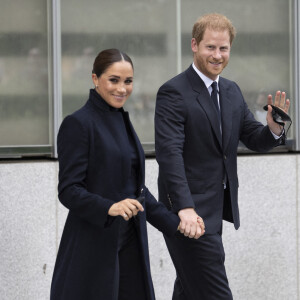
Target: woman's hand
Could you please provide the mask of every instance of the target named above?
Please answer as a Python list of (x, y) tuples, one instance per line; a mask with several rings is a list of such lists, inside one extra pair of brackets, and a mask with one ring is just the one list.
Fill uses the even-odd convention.
[(138, 201), (134, 199), (127, 198), (123, 200), (116, 203), (111, 206), (108, 212), (108, 215), (113, 216), (121, 216), (127, 221), (134, 216), (140, 211), (144, 211), (143, 207)]

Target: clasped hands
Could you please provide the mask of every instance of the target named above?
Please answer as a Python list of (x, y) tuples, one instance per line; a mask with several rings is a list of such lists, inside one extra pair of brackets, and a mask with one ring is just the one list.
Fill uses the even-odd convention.
[[(180, 223), (178, 229), (181, 233), (190, 238), (199, 239), (205, 232), (205, 226), (202, 218), (199, 216), (197, 214), (193, 208), (186, 208), (179, 211), (178, 215), (180, 219)], [(108, 215), (113, 216), (122, 216), (124, 220), (128, 221), (132, 217), (137, 215), (139, 211), (144, 211), (144, 209), (140, 202), (134, 199), (127, 198), (123, 200), (113, 204), (108, 211)]]
[(205, 225), (203, 219), (199, 216), (197, 214), (194, 209), (195, 208), (186, 208), (181, 210), (177, 213), (181, 221), (178, 227), (178, 229), (181, 233), (190, 238), (198, 239), (199, 238), (205, 233)]
[(272, 115), (272, 109), (271, 105), (273, 105), (279, 108), (288, 114), (289, 107), (290, 105), (290, 101), (289, 99), (285, 99), (286, 97), (286, 93), (284, 92), (277, 91), (275, 95), (274, 104), (273, 104), (272, 95), (268, 95), (268, 99), (267, 101), (268, 107), (268, 111), (266, 119), (270, 130), (276, 135), (279, 136), (281, 135), (283, 130), (283, 126), (279, 125), (278, 123), (274, 122)]

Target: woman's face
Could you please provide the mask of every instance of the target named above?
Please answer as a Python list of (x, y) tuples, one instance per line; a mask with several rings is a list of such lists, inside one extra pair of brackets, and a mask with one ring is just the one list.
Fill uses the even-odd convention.
[(98, 79), (96, 74), (92, 74), (92, 78), (94, 83), (96, 87), (96, 90), (105, 101), (111, 106), (115, 108), (122, 108), (128, 98), (132, 92), (133, 86), (133, 69), (130, 63), (126, 61), (120, 61), (114, 63), (103, 73), (102, 73)]

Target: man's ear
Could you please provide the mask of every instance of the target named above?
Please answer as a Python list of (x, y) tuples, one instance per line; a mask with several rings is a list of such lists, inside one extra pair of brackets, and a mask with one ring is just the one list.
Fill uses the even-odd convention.
[(192, 38), (191, 43), (191, 48), (194, 53), (198, 51), (198, 46), (197, 42), (195, 38)]

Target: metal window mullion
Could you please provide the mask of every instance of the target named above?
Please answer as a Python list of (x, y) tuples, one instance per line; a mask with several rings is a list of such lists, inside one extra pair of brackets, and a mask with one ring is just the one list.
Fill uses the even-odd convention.
[(300, 94), (300, 87), (299, 83), (300, 75), (300, 59), (299, 55), (300, 47), (300, 22), (299, 18), (300, 14), (300, 9), (299, 0), (295, 0), (294, 6), (295, 32), (295, 53), (294, 57), (295, 61), (294, 84), (295, 88), (295, 100), (294, 98), (295, 116), (294, 124), (295, 132), (295, 150), (298, 151), (300, 150), (300, 107), (299, 103), (300, 99), (299, 100)]
[(177, 38), (176, 38), (177, 56), (177, 74), (181, 73), (182, 71), (182, 59), (181, 42), (182, 44), (181, 37), (181, 0), (177, 0), (176, 3), (176, 34)]
[(52, 44), (53, 66), (52, 70), (53, 72), (52, 79), (53, 77), (53, 147), (54, 151), (53, 156), (57, 158), (57, 151), (56, 138), (58, 131), (62, 118), (62, 94), (61, 71), (61, 13), (60, 0), (52, 0)]

